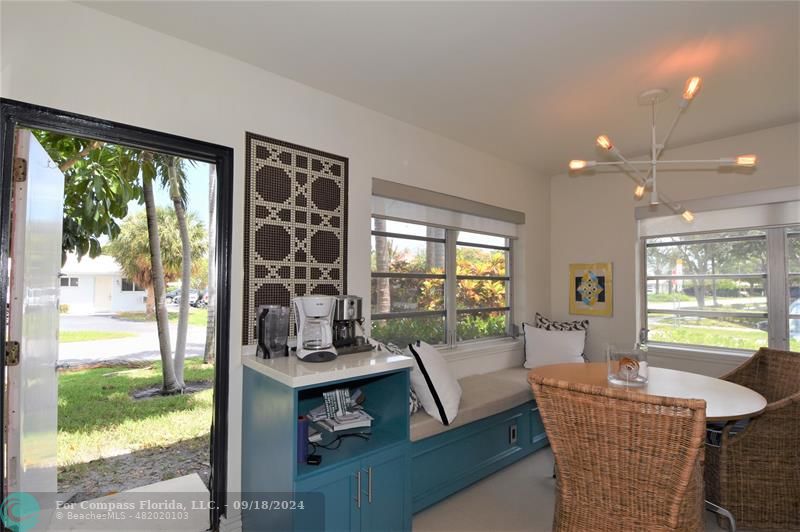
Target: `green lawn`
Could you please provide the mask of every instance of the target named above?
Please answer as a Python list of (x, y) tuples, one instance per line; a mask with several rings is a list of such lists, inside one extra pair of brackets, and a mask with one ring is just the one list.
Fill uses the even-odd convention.
[[(161, 379), (160, 363), (153, 363), (145, 367), (129, 369), (106, 367), (59, 373), (58, 422), (58, 465), (63, 466), (126, 453), (135, 450), (168, 446), (180, 441), (207, 435), (210, 430), (212, 414), (212, 390), (208, 389), (197, 393), (135, 400), (131, 396), (132, 391), (160, 385)], [(213, 380), (214, 366), (203, 364), (201, 359), (187, 359), (185, 377), (186, 382)]]
[(700, 328), (676, 327), (670, 325), (654, 324), (650, 328), (649, 339), (655, 342), (664, 342), (681, 344), (700, 345), (736, 349), (743, 349), (755, 351), (759, 348), (767, 346), (767, 332), (752, 329), (728, 327), (727, 330), (709, 330)]
[[(650, 331), (649, 340), (655, 342), (663, 342), (755, 351), (762, 347), (766, 347), (768, 342), (767, 332), (753, 328), (743, 327), (734, 323), (718, 320), (701, 318), (689, 324), (676, 324), (669, 320), (649, 324)], [(790, 343), (790, 349), (794, 351), (800, 351), (800, 340), (792, 339)]]
[(81, 330), (77, 331), (60, 331), (59, 336), (59, 343), (79, 342), (117, 339), (136, 336), (138, 336), (134, 333), (119, 331), (104, 331)]
[[(190, 307), (189, 320), (189, 325), (206, 326), (207, 322), (208, 313), (207, 309)], [(141, 322), (148, 321), (155, 321), (155, 317), (149, 318), (146, 316), (144, 312), (122, 312), (115, 315), (120, 320)], [(169, 320), (171, 322), (177, 322), (178, 318), (178, 312), (168, 312)]]
[(691, 301), (696, 299), (680, 292), (675, 292), (673, 293), (668, 293), (648, 294), (647, 298), (648, 302), (682, 302)]

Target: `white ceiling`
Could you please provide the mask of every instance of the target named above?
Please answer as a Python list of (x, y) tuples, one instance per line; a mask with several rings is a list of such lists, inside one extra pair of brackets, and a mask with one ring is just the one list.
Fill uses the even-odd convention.
[(593, 140), (599, 132), (608, 133), (625, 154), (646, 154), (649, 138), (649, 109), (637, 105), (636, 97), (642, 89), (668, 87), (672, 98), (660, 107), (662, 128), (669, 124), (684, 80), (695, 73), (704, 77), (704, 86), (673, 136), (672, 145), (691, 144), (800, 120), (799, 3), (735, 2), (599, 2), (461, 3), (381, 2), (377, 3), (92, 1), (89, 6), (228, 55), (534, 169), (545, 175), (562, 173), (569, 158), (596, 158)]

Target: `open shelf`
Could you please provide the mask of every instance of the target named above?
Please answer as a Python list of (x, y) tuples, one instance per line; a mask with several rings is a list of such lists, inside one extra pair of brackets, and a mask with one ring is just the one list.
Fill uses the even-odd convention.
[[(344, 437), (336, 449), (317, 448), (316, 453), (323, 457), (319, 466), (297, 463), (296, 479), (300, 480), (315, 475), (352, 460), (356, 460), (364, 455), (407, 440), (408, 436), (408, 381), (406, 372), (397, 372), (388, 374), (340, 383), (336, 383), (297, 391), (298, 414), (303, 415), (313, 408), (323, 403), (322, 393), (342, 387), (348, 387), (351, 393), (360, 387), (365, 398), (363, 409), (374, 418), (371, 427), (347, 430), (341, 434), (350, 434), (362, 432), (371, 432), (368, 440), (357, 437)], [(339, 433), (331, 433), (323, 430), (323, 445), (329, 445), (334, 441)], [(309, 454), (313, 447), (309, 444)]]
[[(394, 434), (388, 431), (373, 432), (369, 440), (351, 437), (343, 438), (339, 447), (333, 450), (318, 448), (316, 452), (323, 458), (320, 465), (316, 466), (303, 463), (298, 463), (296, 480), (302, 480), (311, 476), (319, 474), (352, 460), (358, 460), (366, 454), (389, 447), (405, 440), (398, 434)], [(323, 437), (323, 441), (328, 440), (333, 440), (335, 435)]]

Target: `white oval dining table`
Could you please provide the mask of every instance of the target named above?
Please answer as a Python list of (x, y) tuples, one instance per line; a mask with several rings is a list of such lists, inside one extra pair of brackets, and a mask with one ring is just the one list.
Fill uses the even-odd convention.
[(767, 405), (766, 399), (758, 393), (743, 386), (716, 378), (682, 371), (653, 367), (649, 367), (647, 384), (636, 387), (621, 386), (609, 383), (607, 377), (607, 365), (604, 361), (592, 363), (568, 363), (547, 365), (534, 368), (530, 372), (545, 378), (553, 378), (569, 382), (625, 389), (636, 392), (659, 396), (698, 399), (706, 400), (706, 421), (729, 421), (754, 417), (764, 411)]

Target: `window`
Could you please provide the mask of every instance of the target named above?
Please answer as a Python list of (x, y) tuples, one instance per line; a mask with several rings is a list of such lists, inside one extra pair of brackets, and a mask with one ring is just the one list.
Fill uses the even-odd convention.
[(453, 231), (456, 242), (456, 313), (457, 317), (456, 336), (457, 341), (461, 341), (506, 335), (510, 324), (508, 317), (510, 312), (509, 297), (510, 292), (509, 259), (509, 244), (506, 238), (459, 231)]
[(787, 280), (789, 299), (788, 317), (789, 323), (789, 332), (790, 350), (795, 351), (800, 351), (800, 227), (786, 229)]
[(750, 351), (766, 346), (778, 348), (800, 347), (800, 287), (800, 233), (797, 228), (778, 227), (758, 229), (648, 238), (643, 239), (646, 268), (646, 285), (644, 321), (651, 342)]
[(79, 279), (76, 277), (65, 277), (61, 276), (60, 279), (60, 287), (79, 287)]
[(510, 242), (508, 238), (408, 222), (372, 217), (371, 272), (372, 336), (381, 341), (403, 345), (418, 339), (434, 344), (453, 345), (458, 342), (508, 335), (510, 324)]
[(123, 278), (121, 282), (121, 291), (126, 292), (130, 292), (143, 291), (143, 289), (135, 284), (129, 279)]

